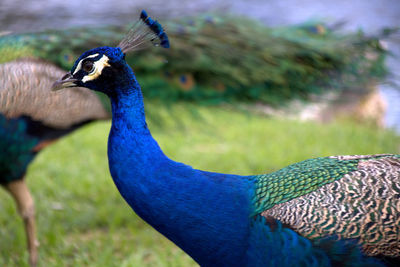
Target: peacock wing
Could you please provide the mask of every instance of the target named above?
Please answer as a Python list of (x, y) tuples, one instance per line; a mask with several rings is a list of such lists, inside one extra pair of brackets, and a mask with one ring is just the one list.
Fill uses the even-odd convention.
[(361, 244), (364, 252), (370, 256), (381, 256), (395, 258), (400, 258), (400, 155), (372, 155), (368, 156), (341, 156), (313, 159), (294, 164), (271, 174), (257, 176), (258, 182), (256, 201), (257, 212), (267, 218), (271, 217), (280, 221), (305, 237), (312, 239), (317, 239), (323, 237), (336, 236), (341, 239), (355, 239)]

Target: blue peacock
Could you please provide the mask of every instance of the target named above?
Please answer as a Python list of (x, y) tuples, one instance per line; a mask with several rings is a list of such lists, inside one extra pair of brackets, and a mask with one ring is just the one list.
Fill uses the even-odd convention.
[(269, 174), (244, 176), (208, 172), (196, 169), (168, 158), (153, 138), (146, 123), (141, 89), (132, 70), (125, 61), (125, 54), (151, 43), (165, 47), (169, 46), (168, 37), (159, 23), (142, 11), (140, 19), (133, 30), (122, 40), (118, 47), (99, 47), (83, 53), (76, 61), (70, 72), (54, 83), (53, 90), (79, 86), (104, 93), (110, 98), (112, 109), (112, 123), (108, 143), (108, 155), (110, 172), (117, 187), (124, 199), (140, 217), (181, 248), (202, 266), (398, 266), (400, 260), (400, 155), (335, 156), (305, 160)]
[[(154, 50), (143, 50), (139, 53), (127, 54), (126, 61), (130, 64), (134, 64), (142, 85), (149, 90), (143, 93), (149, 97), (159, 97), (170, 100), (183, 99), (187, 100), (254, 99), (270, 102), (281, 98), (280, 103), (292, 95), (306, 95), (315, 91), (315, 79), (309, 77), (323, 77), (322, 72), (346, 73), (343, 62), (355, 61), (360, 68), (356, 68), (356, 77), (364, 77), (375, 64), (361, 64), (365, 57), (360, 57), (365, 49), (370, 52), (377, 52), (376, 39), (359, 35), (338, 36), (332, 32), (323, 33), (327, 29), (319, 25), (321, 30), (315, 31), (316, 27), (291, 26), (280, 29), (270, 29), (248, 19), (226, 16), (200, 15), (167, 22), (169, 36), (174, 39), (174, 47), (166, 53), (162, 49)], [(64, 72), (59, 68), (70, 69), (76, 56), (92, 47), (119, 42), (126, 27), (101, 27), (88, 29), (79, 28), (62, 31), (48, 31), (37, 33), (11, 34), (0, 33), (0, 135), (1, 139), (0, 168), (0, 182), (12, 195), (24, 220), (27, 234), (31, 265), (35, 265), (37, 256), (33, 199), (23, 178), (27, 168), (40, 150), (52, 142), (91, 121), (110, 117), (110, 105), (106, 95), (76, 88), (56, 94), (49, 94), (49, 86)], [(275, 63), (281, 59), (282, 45), (292, 52), (282, 61), (291, 62), (291, 71), (286, 68), (277, 73), (273, 71), (267, 76), (257, 70), (277, 69)], [(306, 77), (303, 84), (298, 83), (299, 68), (306, 70), (300, 74)], [(274, 90), (282, 86), (281, 81), (297, 81), (288, 83), (285, 90)], [(378, 58), (370, 62), (381, 62)], [(206, 69), (203, 62), (209, 62)], [(314, 56), (321, 60), (313, 60)], [(240, 60), (241, 65), (235, 64)]]

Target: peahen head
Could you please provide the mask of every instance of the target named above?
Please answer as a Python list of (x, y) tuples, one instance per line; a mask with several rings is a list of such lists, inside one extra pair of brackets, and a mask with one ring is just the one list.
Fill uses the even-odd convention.
[(156, 21), (150, 18), (144, 10), (143, 10), (137, 23), (131, 29), (126, 36), (117, 47), (100, 47), (84, 52), (76, 61), (70, 72), (54, 83), (53, 90), (57, 90), (70, 87), (84, 87), (110, 95), (114, 93), (116, 88), (127, 88), (125, 83), (131, 83), (135, 78), (131, 69), (127, 64), (125, 60), (125, 54), (130, 51), (136, 51), (147, 47), (152, 44), (157, 46), (159, 45), (165, 48), (169, 48), (169, 41), (167, 36), (161, 25)]

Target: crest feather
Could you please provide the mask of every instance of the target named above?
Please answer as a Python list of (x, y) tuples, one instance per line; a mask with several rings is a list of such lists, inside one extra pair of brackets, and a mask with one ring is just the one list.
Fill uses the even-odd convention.
[(135, 51), (143, 49), (150, 46), (152, 44), (156, 46), (160, 45), (165, 48), (169, 48), (169, 42), (168, 37), (166, 33), (160, 24), (155, 20), (148, 16), (146, 11), (143, 9), (140, 15), (140, 19), (136, 22), (118, 46), (124, 54), (130, 51)]

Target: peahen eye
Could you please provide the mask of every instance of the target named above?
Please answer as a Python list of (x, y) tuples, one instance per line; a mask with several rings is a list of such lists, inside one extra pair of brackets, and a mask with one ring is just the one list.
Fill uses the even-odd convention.
[(90, 73), (91, 72), (93, 71), (94, 67), (94, 63), (91, 61), (86, 61), (83, 65), (82, 69), (86, 72)]

